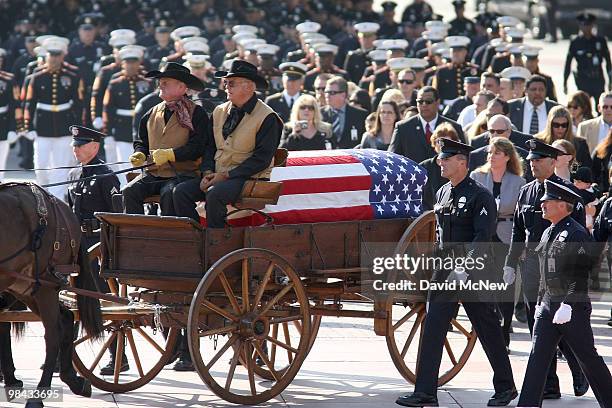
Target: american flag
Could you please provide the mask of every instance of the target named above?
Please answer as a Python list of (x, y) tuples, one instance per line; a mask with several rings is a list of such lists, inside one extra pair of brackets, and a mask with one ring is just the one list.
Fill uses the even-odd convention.
[[(270, 180), (284, 183), (277, 205), (267, 205), (263, 211), (273, 217), (275, 224), (288, 224), (375, 219), (418, 217), (422, 212), (422, 191), (427, 180), (426, 170), (414, 162), (398, 154), (372, 149), (350, 149), (346, 150), (300, 151), (290, 152), (286, 167), (274, 167)], [(229, 223), (236, 225), (259, 225), (262, 221), (262, 217), (256, 214), (247, 216), (243, 213), (239, 213)]]

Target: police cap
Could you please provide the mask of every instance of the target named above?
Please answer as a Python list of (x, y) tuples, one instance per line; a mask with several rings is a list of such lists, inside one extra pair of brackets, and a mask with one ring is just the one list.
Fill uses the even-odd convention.
[(76, 147), (77, 146), (81, 146), (91, 142), (100, 142), (102, 138), (106, 137), (106, 135), (93, 129), (78, 125), (72, 125), (69, 129), (72, 135), (72, 140), (71, 145)]
[(596, 16), (592, 13), (591, 13), (584, 11), (584, 12), (577, 14), (576, 19), (580, 24), (591, 24), (597, 20)]
[(441, 147), (441, 151), (438, 155), (438, 159), (443, 159), (451, 157), (458, 154), (462, 154), (469, 157), (469, 153), (475, 148), (466, 144), (461, 143), (448, 138), (439, 138), (436, 143)]
[(546, 158), (547, 157), (556, 159), (558, 156), (566, 154), (560, 150), (537, 139), (529, 139), (525, 144), (529, 151), (527, 158), (527, 160)]
[(544, 184), (545, 192), (540, 201), (554, 200), (558, 200), (568, 202), (566, 203), (574, 204), (582, 198), (580, 196), (567, 187), (556, 183), (549, 180), (545, 180)]

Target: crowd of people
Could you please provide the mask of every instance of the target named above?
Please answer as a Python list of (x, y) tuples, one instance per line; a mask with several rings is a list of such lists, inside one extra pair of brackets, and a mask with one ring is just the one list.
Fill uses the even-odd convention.
[[(14, 2), (0, 2), (1, 14), (13, 31), (3, 34), (4, 47), (0, 52), (0, 170), (5, 168), (10, 147), (18, 149), (23, 169), (35, 168), (38, 184), (49, 185), (68, 179), (68, 168), (50, 172), (43, 169), (75, 165), (99, 165), (98, 152), (110, 166), (97, 173), (89, 168), (69, 174), (72, 180), (109, 172), (127, 163), (141, 168), (149, 159), (159, 167), (136, 179), (107, 182), (99, 191), (82, 183), (50, 186), (49, 191), (78, 208), (85, 233), (94, 234), (94, 211), (110, 211), (113, 204), (105, 196), (94, 206), (97, 194), (108, 196), (122, 191), (125, 212), (142, 214), (145, 198), (160, 194), (161, 214), (199, 218), (194, 202), (205, 199), (208, 227), (223, 227), (227, 204), (237, 200), (246, 179), (268, 177), (277, 145), (289, 150), (384, 149), (419, 163), (428, 171), (428, 181), (423, 192), (423, 208), (455, 215), (451, 190), (474, 192), (484, 200), (480, 204), (486, 216), (491, 195), (497, 216), (491, 239), (505, 248), (504, 256), (496, 256), (495, 267), (513, 293), (515, 272), (521, 269), (521, 296), (516, 303), (502, 302), (495, 308), (505, 343), (505, 357), (489, 356), (494, 369), (507, 370), (513, 312), (534, 331), (540, 286), (539, 254), (534, 249), (553, 219), (560, 222), (568, 217), (543, 217), (540, 199), (571, 203), (571, 217), (599, 242), (607, 242), (612, 230), (612, 198), (608, 198), (612, 182), (612, 93), (604, 87), (612, 83), (612, 66), (606, 40), (594, 32), (596, 16), (588, 13), (577, 15), (580, 31), (568, 49), (563, 81), (565, 95), (574, 59), (577, 92), (569, 95), (565, 106), (558, 103), (554, 82), (538, 67), (539, 48), (524, 42), (528, 34), (518, 19), (486, 12), (471, 20), (465, 17), (465, 0), (452, 0), (457, 16), (447, 23), (424, 0), (414, 0), (397, 19), (394, 1), (382, 2), (382, 13), (374, 12), (372, 1), (289, 0), (282, 2), (229, 0), (61, 1), (15, 6)], [(575, 395), (584, 395), (594, 375), (605, 375), (596, 358), (570, 335), (568, 346), (563, 339), (559, 345), (572, 370)], [(555, 358), (542, 389), (532, 388), (524, 401), (560, 398)], [(398, 400), (401, 405), (436, 403), (435, 386), (422, 380), (413, 394)], [(491, 403), (503, 406), (517, 396), (513, 381), (504, 371)], [(451, 163), (464, 155), (469, 182), (456, 176), (459, 167)], [(481, 333), (496, 349), (500, 344), (484, 322)], [(589, 275), (589, 289), (600, 289), (598, 267)], [(599, 401), (609, 401), (601, 384), (591, 384)], [(492, 317), (472, 309), (483, 321)], [(177, 369), (194, 369), (188, 361)], [(420, 369), (435, 372), (435, 364)], [(584, 361), (594, 362), (594, 367), (585, 368)], [(453, 308), (437, 312), (452, 315)]]

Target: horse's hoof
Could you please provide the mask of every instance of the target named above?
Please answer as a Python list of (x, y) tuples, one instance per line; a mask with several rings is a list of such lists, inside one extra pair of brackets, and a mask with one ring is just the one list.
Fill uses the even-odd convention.
[(92, 394), (92, 388), (91, 383), (89, 380), (85, 379), (83, 379), (83, 384), (81, 392), (76, 395), (78, 395), (89, 398)]
[(44, 406), (43, 402), (40, 400), (28, 400), (26, 403), (25, 408), (43, 408)]
[(22, 381), (15, 378), (14, 378), (5, 383), (5, 388), (23, 388), (23, 383)]

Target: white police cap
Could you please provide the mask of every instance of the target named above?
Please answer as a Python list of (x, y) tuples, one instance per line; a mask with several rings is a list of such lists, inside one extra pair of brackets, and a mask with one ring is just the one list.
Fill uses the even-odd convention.
[(410, 58), (398, 57), (400, 58), (392, 58), (387, 60), (387, 66), (393, 71), (400, 71), (404, 69), (411, 68), (410, 62), (411, 63)]
[(509, 67), (503, 70), (502, 70), (501, 74), (502, 78), (505, 78), (513, 80), (520, 79), (524, 80), (528, 80), (531, 76), (531, 74), (529, 70), (523, 67), (513, 66), (514, 67)]
[(450, 49), (451, 48), (466, 48), (468, 47), (470, 43), (470, 39), (468, 37), (464, 36), (447, 36), (444, 41)]
[(386, 40), (382, 43), (381, 48), (385, 50), (405, 50), (409, 45), (408, 41), (407, 41), (403, 39), (395, 39), (391, 40)]
[(235, 25), (232, 27), (232, 31), (236, 34), (241, 33), (246, 33), (257, 34), (258, 30), (258, 28), (252, 25)]
[(377, 33), (381, 26), (377, 23), (371, 22), (361, 22), (359, 23), (358, 23), (353, 26), (355, 30), (359, 33), (368, 34), (372, 34)]
[(307, 21), (296, 25), (296, 30), (300, 33), (313, 32), (317, 32), (321, 29), (321, 25), (319, 23), (310, 21)]
[(191, 37), (198, 36), (202, 33), (201, 32), (199, 28), (195, 26), (183, 26), (177, 28), (171, 32), (171, 38), (176, 41), (182, 39), (186, 37)]

